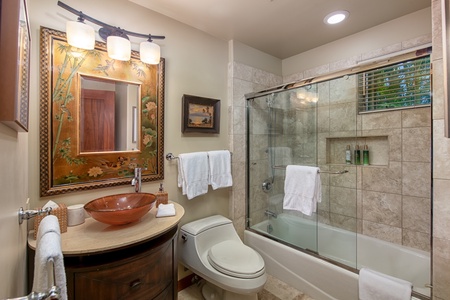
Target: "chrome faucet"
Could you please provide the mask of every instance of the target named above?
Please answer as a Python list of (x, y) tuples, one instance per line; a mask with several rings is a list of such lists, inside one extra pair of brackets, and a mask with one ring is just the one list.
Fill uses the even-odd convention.
[(134, 175), (135, 176), (132, 180), (131, 185), (133, 185), (135, 187), (135, 191), (136, 193), (141, 192), (142, 169), (140, 168), (135, 168)]
[(269, 210), (265, 210), (264, 214), (270, 217), (277, 218), (277, 214)]

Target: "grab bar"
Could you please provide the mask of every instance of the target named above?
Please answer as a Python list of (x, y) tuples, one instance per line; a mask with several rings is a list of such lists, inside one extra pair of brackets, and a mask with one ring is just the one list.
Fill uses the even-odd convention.
[(5, 300), (42, 300), (51, 299), (53, 300), (60, 299), (61, 289), (60, 287), (56, 286), (55, 281), (55, 272), (53, 259), (49, 259), (47, 263), (47, 270), (49, 274), (48, 278), (48, 282), (49, 286), (51, 286), (48, 291), (40, 292), (33, 291), (29, 294), (26, 296), (14, 298), (9, 298)]
[[(340, 175), (350, 172), (347, 170), (335, 171), (319, 170), (318, 173), (329, 174)], [(286, 166), (275, 166), (272, 168), (277, 169), (286, 169)]]

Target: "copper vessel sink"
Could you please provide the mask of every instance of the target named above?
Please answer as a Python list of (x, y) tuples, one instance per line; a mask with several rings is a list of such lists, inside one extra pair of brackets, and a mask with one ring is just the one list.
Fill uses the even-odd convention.
[(96, 220), (103, 223), (113, 225), (123, 225), (137, 221), (147, 213), (154, 205), (156, 198), (155, 194), (147, 193), (127, 193), (123, 194), (119, 194), (102, 197), (91, 201), (84, 205), (85, 210)]

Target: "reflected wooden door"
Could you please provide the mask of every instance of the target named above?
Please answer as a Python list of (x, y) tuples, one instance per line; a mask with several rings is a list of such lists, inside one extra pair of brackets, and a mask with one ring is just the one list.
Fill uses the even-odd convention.
[(80, 138), (80, 142), (81, 152), (88, 152), (111, 151), (115, 151), (115, 92), (111, 91), (93, 90), (83, 89), (81, 97)]

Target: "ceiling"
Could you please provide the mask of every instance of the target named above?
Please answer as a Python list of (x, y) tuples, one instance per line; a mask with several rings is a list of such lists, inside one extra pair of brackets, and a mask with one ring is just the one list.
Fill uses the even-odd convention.
[[(233, 39), (264, 52), (281, 59), (284, 59), (333, 41), (430, 6), (431, 0), (189, 0), (128, 0), (203, 31), (213, 36), (227, 41)], [(322, 21), (326, 15), (335, 10), (347, 10), (350, 14), (349, 18), (342, 23), (334, 26), (327, 25)]]

